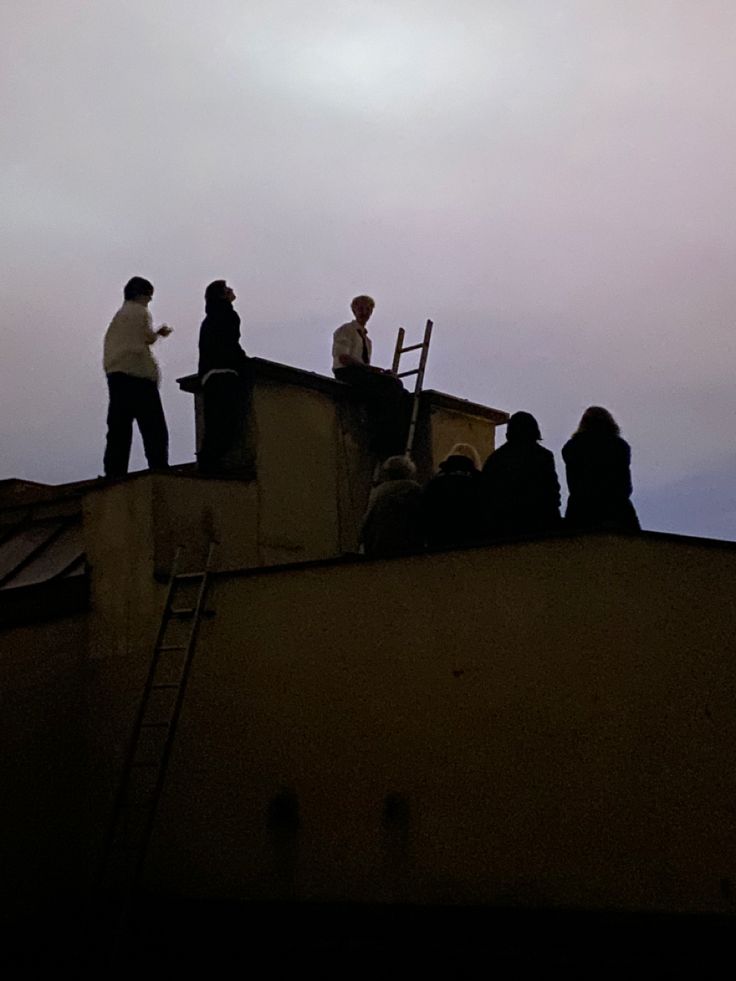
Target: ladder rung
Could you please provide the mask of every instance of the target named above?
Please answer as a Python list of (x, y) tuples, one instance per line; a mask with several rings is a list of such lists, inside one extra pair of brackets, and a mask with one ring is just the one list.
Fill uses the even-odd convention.
[(417, 374), (419, 373), (419, 369), (415, 369), (409, 371), (398, 373), (397, 376), (399, 378)]
[[(194, 616), (196, 609), (173, 609), (169, 611), (168, 618), (178, 618), (183, 619)], [(203, 619), (212, 619), (215, 615), (215, 611), (211, 609), (200, 611), (200, 617)]]
[(180, 682), (163, 682), (159, 683), (155, 683), (150, 687), (155, 690), (166, 689), (176, 689), (180, 687)]
[(194, 573), (184, 573), (178, 574), (173, 577), (175, 582), (191, 582), (197, 580), (202, 580), (204, 577), (204, 573), (200, 572)]
[(186, 650), (187, 645), (162, 645), (157, 648), (158, 652), (166, 652), (175, 651)]
[(426, 346), (424, 343), (419, 343), (417, 344), (401, 348), (399, 352), (401, 354), (414, 350), (420, 349)]

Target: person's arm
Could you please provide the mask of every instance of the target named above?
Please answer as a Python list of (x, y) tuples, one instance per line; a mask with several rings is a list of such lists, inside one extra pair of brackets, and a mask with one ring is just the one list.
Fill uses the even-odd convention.
[(561, 491), (555, 463), (554, 455), (549, 450), (549, 454), (546, 458), (547, 468), (547, 484), (550, 502), (555, 501), (557, 510), (561, 507)]
[(566, 479), (568, 490), (570, 496), (575, 496), (584, 491), (585, 480), (583, 471), (585, 466), (580, 464), (579, 452), (574, 443), (570, 440), (564, 446), (561, 453), (565, 467)]
[(151, 345), (160, 337), (168, 337), (172, 332), (172, 328), (163, 323), (157, 330), (153, 330), (151, 313), (145, 308), (141, 306), (142, 314), (141, 323), (143, 338), (146, 344)]
[(628, 499), (632, 496), (633, 489), (630, 465), (631, 463), (631, 453), (630, 446), (621, 438), (619, 438), (618, 451), (620, 459), (619, 472), (619, 479), (621, 491)]
[(487, 458), (481, 470), (481, 475), (482, 485), (487, 489), (492, 487), (495, 481), (496, 475), (498, 458), (495, 455), (495, 450)]
[(143, 306), (137, 305), (138, 309), (136, 310), (137, 318), (140, 323), (140, 327), (143, 339), (146, 344), (151, 345), (158, 339), (158, 335), (154, 332), (152, 324), (152, 318), (150, 312)]
[(228, 366), (232, 366), (241, 373), (247, 370), (249, 361), (248, 357), (241, 343), (241, 322), (240, 318), (234, 310), (232, 317), (227, 320), (229, 321), (223, 324), (223, 338), (226, 339), (226, 350), (225, 355)]

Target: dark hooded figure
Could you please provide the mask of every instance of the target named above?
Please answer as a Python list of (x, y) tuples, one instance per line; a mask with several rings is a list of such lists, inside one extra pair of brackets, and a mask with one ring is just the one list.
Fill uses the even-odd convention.
[(482, 471), (483, 488), (489, 533), (498, 537), (535, 535), (556, 530), (560, 524), (560, 488), (552, 452), (540, 446), (541, 434), (536, 418), (529, 413), (521, 411), (513, 414), (507, 424), (506, 442), (488, 457)]
[(205, 292), (205, 317), (201, 325), (199, 339), (199, 361), (198, 374), (203, 393), (204, 413), (204, 432), (199, 457), (199, 469), (204, 473), (217, 472), (222, 466), (222, 459), (235, 444), (249, 400), (252, 386), (250, 362), (240, 344), (240, 317), (233, 307), (236, 296), (224, 279), (210, 283)]
[(377, 486), (373, 487), (363, 521), (360, 538), (365, 554), (372, 557), (398, 555), (421, 551), (424, 543), (421, 502), (421, 488), (416, 479), (416, 467), (408, 457), (397, 455), (386, 459), (379, 469)]
[(437, 474), (429, 480), (424, 489), (423, 498), (427, 544), (431, 548), (462, 546), (477, 542), (483, 538), (482, 501), (480, 482), (480, 460), (476, 450), (471, 444), (459, 443), (454, 446), (445, 460), (441, 463)]
[(569, 496), (565, 517), (569, 528), (576, 530), (594, 530), (632, 532), (641, 528), (631, 499), (632, 485), (630, 466), (630, 446), (621, 438), (619, 428), (612, 416), (604, 407), (592, 406), (584, 412), (577, 431), (565, 445), (562, 452), (566, 467)]

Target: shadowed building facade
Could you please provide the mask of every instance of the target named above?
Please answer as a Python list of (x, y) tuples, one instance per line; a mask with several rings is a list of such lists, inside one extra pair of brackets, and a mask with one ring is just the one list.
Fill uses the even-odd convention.
[[(211, 932), (218, 917), (259, 924), (265, 937), (310, 922), (317, 935), (349, 916), (379, 924), (382, 910), (468, 911), (488, 926), (490, 911), (563, 911), (732, 916), (736, 875), (736, 822), (731, 758), (735, 752), (736, 545), (664, 535), (555, 537), (369, 561), (351, 554), (372, 471), (359, 405), (345, 385), (279, 365), (257, 361), (251, 428), (244, 436), (257, 458), (253, 479), (203, 479), (187, 471), (136, 475), (114, 484), (90, 482), (55, 489), (13, 481), (0, 483), (0, 665), (4, 700), (2, 777), (7, 805), (2, 817), (4, 907), (20, 924), (87, 896), (161, 616), (166, 579), (176, 545), (186, 545), (189, 568), (199, 569), (209, 540), (217, 540), (216, 566), (184, 706), (145, 869), (143, 906), (154, 918), (171, 909)], [(456, 442), (471, 442), (487, 456), (504, 413), (427, 391), (420, 416), (416, 459), (425, 478)]]

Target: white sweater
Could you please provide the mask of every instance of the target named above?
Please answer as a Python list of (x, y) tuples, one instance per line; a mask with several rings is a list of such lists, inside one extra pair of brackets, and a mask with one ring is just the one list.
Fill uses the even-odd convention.
[(133, 301), (125, 301), (113, 318), (105, 334), (104, 343), (103, 366), (105, 373), (120, 372), (133, 376), (159, 382), (159, 369), (150, 347), (159, 336), (153, 331), (151, 314), (146, 307)]

